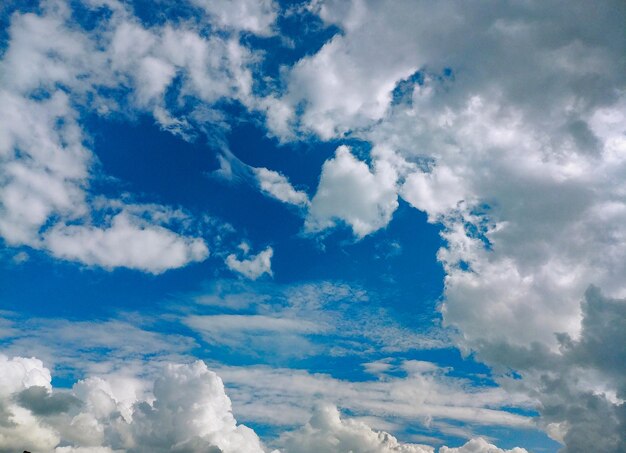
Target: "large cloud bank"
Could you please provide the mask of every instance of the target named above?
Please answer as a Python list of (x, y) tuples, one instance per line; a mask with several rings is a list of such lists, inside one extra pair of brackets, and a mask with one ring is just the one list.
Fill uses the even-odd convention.
[[(591, 342), (613, 352), (594, 362), (589, 355), (573, 352), (587, 343), (586, 335), (595, 336), (587, 322), (592, 317), (623, 326), (622, 301), (626, 294), (626, 178), (626, 74), (623, 30), (626, 8), (623, 2), (488, 2), (480, 4), (454, 1), (433, 2), (321, 1), (311, 6), (323, 20), (343, 30), (313, 55), (304, 58), (283, 75), (287, 88), (280, 100), (292, 117), (282, 117), (302, 134), (313, 132), (326, 139), (348, 136), (366, 139), (372, 143), (371, 162), (359, 161), (342, 147), (323, 167), (317, 194), (313, 197), (306, 224), (312, 229), (330, 228), (341, 220), (360, 238), (388, 225), (400, 196), (412, 206), (427, 213), (430, 221), (442, 224), (446, 246), (437, 254), (446, 271), (445, 300), (441, 307), (444, 323), (458, 331), (457, 344), (503, 372), (518, 370), (529, 393), (542, 400), (544, 421), (551, 422), (549, 433), (566, 444), (565, 451), (624, 451), (624, 386), (608, 367), (617, 354), (623, 364), (624, 344), (602, 335)], [(573, 370), (586, 369), (587, 379), (577, 379)], [(354, 181), (368, 181), (368, 190), (361, 190)], [(590, 285), (597, 285), (607, 297), (594, 290), (585, 294)]]
[[(9, 453), (26, 449), (35, 452), (69, 453), (74, 452), (97, 453), (128, 452), (262, 453), (267, 451), (253, 430), (236, 422), (221, 379), (201, 361), (185, 365), (168, 364), (160, 369), (157, 378), (149, 384), (127, 376), (90, 377), (78, 382), (70, 389), (52, 389), (50, 371), (38, 359), (0, 356), (0, 451)], [(328, 452), (391, 453), (432, 453), (435, 448), (414, 444), (403, 444), (387, 433), (374, 431), (363, 422), (341, 419), (336, 407), (320, 406), (314, 411), (310, 421), (303, 427), (283, 434), (277, 441), (281, 451), (288, 453)], [(440, 452), (504, 452), (482, 439), (474, 439), (458, 449), (441, 448)], [(524, 449), (514, 449), (511, 453), (523, 453)]]
[[(151, 114), (164, 129), (188, 138), (195, 128), (219, 117), (213, 108), (223, 98), (266, 113), (269, 131), (283, 140), (316, 134), (323, 139), (354, 137), (371, 142), (370, 158), (362, 161), (344, 145), (322, 166), (319, 184), (312, 198), (292, 186), (287, 176), (268, 168), (253, 172), (263, 193), (306, 210), (304, 228), (310, 235), (345, 223), (359, 239), (387, 226), (402, 199), (444, 227), (445, 246), (437, 254), (446, 271), (444, 302), (441, 307), (444, 323), (456, 331), (456, 344), (501, 372), (501, 384), (538, 400), (541, 425), (569, 451), (626, 451), (624, 306), (626, 294), (626, 44), (623, 33), (626, 9), (623, 1), (522, 2), (404, 1), (314, 1), (307, 6), (327, 24), (342, 29), (319, 50), (280, 72), (282, 90), (259, 99), (253, 92), (253, 67), (259, 56), (239, 40), (240, 34), (274, 35), (278, 6), (272, 2), (194, 2), (198, 19), (147, 26), (120, 2), (89, 0), (84, 6), (101, 14), (90, 33), (76, 25), (65, 2), (45, 1), (37, 12), (13, 14), (0, 67), (0, 235), (8, 245), (37, 247), (56, 257), (109, 268), (122, 266), (157, 273), (208, 257), (207, 241), (191, 228), (188, 214), (172, 208), (97, 197), (89, 190), (98, 168), (79, 114), (85, 109), (100, 115)], [(155, 386), (155, 405), (131, 404), (133, 417), (123, 433), (107, 418), (121, 406), (83, 422), (120, 438), (105, 447), (155, 436), (171, 447), (192, 449), (204, 442), (226, 451), (239, 440), (253, 446), (256, 438), (229, 418), (214, 432), (197, 431), (194, 438), (154, 427), (173, 413)], [(34, 389), (20, 399), (11, 395), (1, 414), (13, 421), (2, 426), (5, 441), (30, 437), (35, 449), (56, 449), (65, 434), (55, 428), (80, 407), (62, 398), (26, 408), (16, 402), (55, 397)], [(257, 256), (227, 258), (227, 266), (252, 279), (271, 272), (271, 247)], [(50, 390), (47, 372), (35, 362), (24, 361), (23, 389), (37, 385)], [(196, 100), (185, 115), (176, 116), (165, 99), (174, 87), (179, 101)], [(61, 403), (68, 409), (62, 415), (35, 417), (32, 407), (48, 408)], [(316, 436), (316, 418), (301, 434)], [(349, 435), (338, 434), (338, 442), (352, 442)], [(323, 426), (340, 427), (335, 417)], [(197, 368), (179, 368), (182, 377)]]
[(264, 451), (256, 433), (243, 425), (237, 425), (231, 411), (231, 403), (224, 391), (222, 381), (201, 362), (185, 365), (172, 365), (166, 366), (148, 394), (135, 381), (128, 379), (117, 379), (112, 382), (99, 378), (89, 378), (79, 382), (69, 391), (52, 391), (50, 373), (39, 360), (18, 357), (10, 359), (3, 356), (0, 360), (3, 417), (0, 438), (0, 451), (16, 451), (20, 450), (69, 452), (74, 451), (101, 451), (158, 452), (162, 451), (255, 453)]

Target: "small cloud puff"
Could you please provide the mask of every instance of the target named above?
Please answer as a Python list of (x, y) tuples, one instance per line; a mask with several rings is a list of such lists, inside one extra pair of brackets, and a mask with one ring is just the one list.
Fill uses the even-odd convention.
[[(258, 254), (245, 259), (239, 260), (235, 254), (228, 255), (225, 261), (226, 265), (232, 270), (241, 274), (247, 278), (253, 280), (255, 280), (264, 274), (272, 275), (271, 263), (271, 259), (273, 255), (273, 251), (272, 247), (268, 247)], [(247, 247), (241, 247), (245, 255), (246, 253)]]
[(317, 192), (312, 200), (305, 226), (307, 230), (312, 232), (319, 231), (335, 226), (338, 219), (351, 227), (355, 235), (361, 238), (387, 225), (398, 205), (396, 184), (397, 178), (397, 171), (385, 161), (376, 161), (372, 169), (364, 162), (357, 159), (346, 145), (337, 148), (335, 156), (324, 163)]

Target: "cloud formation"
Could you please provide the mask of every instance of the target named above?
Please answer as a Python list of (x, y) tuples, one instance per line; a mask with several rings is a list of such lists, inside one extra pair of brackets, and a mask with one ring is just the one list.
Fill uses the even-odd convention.
[(434, 448), (421, 445), (399, 443), (396, 438), (385, 432), (376, 432), (364, 423), (353, 420), (342, 420), (336, 407), (330, 406), (318, 406), (307, 424), (298, 430), (284, 434), (279, 442), (287, 452), (300, 453), (323, 453), (346, 452), (373, 453), (434, 453)]
[(320, 231), (334, 226), (337, 220), (343, 221), (351, 227), (356, 236), (363, 237), (375, 231), (388, 224), (394, 211), (398, 207), (395, 169), (386, 162), (378, 161), (372, 170), (364, 163), (355, 158), (348, 147), (340, 146), (337, 150), (334, 158), (327, 160), (323, 166), (317, 191), (311, 202), (305, 226), (308, 231)]
[(53, 390), (50, 384), (50, 373), (39, 360), (0, 356), (0, 371), (4, 381), (2, 398), (3, 418), (0, 451), (32, 450), (61, 452), (70, 451), (118, 451), (137, 452), (186, 451), (190, 452), (257, 453), (265, 451), (255, 433), (243, 425), (238, 425), (232, 415), (230, 399), (225, 394), (221, 379), (201, 362), (185, 365), (169, 365), (164, 367), (147, 395), (136, 394), (128, 381), (121, 386), (113, 386), (106, 380), (94, 377), (80, 381), (70, 390)]
[[(272, 247), (269, 247), (255, 255), (238, 259), (236, 254), (231, 254), (226, 257), (225, 263), (230, 269), (244, 276), (249, 279), (254, 280), (265, 274), (272, 275), (271, 262), (273, 251)], [(244, 249), (244, 255), (247, 255), (247, 246)]]
[(306, 206), (310, 203), (306, 192), (296, 190), (285, 176), (275, 171), (260, 167), (253, 169), (261, 189), (264, 192), (278, 200), (288, 204), (292, 204), (298, 206)]
[[(625, 298), (626, 248), (624, 239), (626, 144), (624, 114), (626, 83), (624, 60), (626, 45), (621, 32), (626, 10), (621, 2), (609, 2), (599, 6), (579, 1), (565, 9), (559, 4), (532, 1), (521, 5), (494, 2), (478, 5), (455, 1), (427, 2), (322, 1), (312, 6), (322, 20), (343, 30), (314, 54), (303, 58), (285, 76), (287, 88), (281, 101), (291, 108), (287, 123), (303, 134), (312, 132), (325, 139), (348, 136), (368, 140), (372, 145), (370, 164), (345, 154), (327, 162), (320, 178), (320, 187), (311, 204), (308, 221), (313, 230), (332, 226), (336, 218), (350, 224), (358, 238), (373, 232), (389, 223), (397, 195), (444, 227), (442, 235), (447, 244), (437, 254), (446, 271), (444, 302), (441, 308), (445, 325), (458, 330), (457, 344), (466, 351), (476, 351), (481, 359), (500, 370), (519, 370), (532, 388), (549, 400), (548, 386), (536, 384), (529, 371), (569, 382), (568, 369), (555, 366), (568, 355), (560, 348), (561, 333), (575, 339), (583, 333), (589, 312), (581, 311), (580, 301), (590, 284), (598, 285), (610, 298)], [(615, 395), (620, 389), (600, 371), (575, 385), (580, 392), (581, 419), (574, 428), (568, 408), (571, 395), (562, 395), (562, 409), (541, 413), (571, 435), (554, 435), (566, 443), (566, 451), (585, 451), (592, 447), (584, 440), (595, 438), (590, 420), (617, 420), (604, 411), (622, 410), (620, 400), (595, 401), (599, 387)], [(620, 451), (621, 423), (608, 422), (603, 431), (606, 451)], [(325, 194), (347, 194), (340, 207), (325, 201)], [(550, 351), (553, 360), (529, 360), (536, 351)], [(368, 187), (356, 190), (350, 171), (361, 181), (369, 181)], [(372, 168), (389, 168), (376, 178)]]
[[(70, 389), (54, 389), (51, 385), (51, 374), (38, 359), (0, 356), (0, 402), (2, 422), (0, 426), (0, 451), (30, 450), (56, 453), (169, 452), (260, 453), (269, 451), (261, 442), (253, 430), (236, 422), (221, 379), (201, 361), (183, 365), (168, 364), (160, 367), (154, 380), (147, 384), (121, 376), (89, 377), (78, 382)], [(361, 421), (341, 418), (334, 406), (320, 405), (312, 414), (309, 421), (301, 428), (282, 434), (275, 442), (284, 453), (332, 452), (392, 453), (433, 453), (434, 447), (402, 443), (387, 433), (375, 431)], [(503, 451), (477, 438), (458, 451), (494, 453)], [(441, 452), (457, 451), (442, 446)], [(524, 449), (514, 449), (510, 453), (523, 453)]]
[[(323, 165), (314, 197), (294, 188), (287, 175), (265, 168), (242, 167), (264, 194), (306, 210), (304, 230), (315, 234), (345, 223), (358, 239), (377, 232), (390, 222), (401, 198), (442, 227), (445, 244), (437, 255), (446, 272), (444, 299), (441, 306), (444, 324), (456, 331), (456, 346), (495, 367), (503, 388), (532, 400), (542, 413), (538, 423), (569, 452), (624, 450), (624, 310), (626, 263), (626, 182), (626, 88), (623, 29), (626, 10), (622, 1), (556, 3), (539, 1), (470, 3), (452, 0), (438, 2), (317, 0), (304, 7), (328, 26), (342, 30), (319, 48), (280, 70), (275, 90), (263, 98), (254, 91), (260, 55), (245, 43), (250, 34), (269, 40), (277, 33), (278, 5), (271, 1), (193, 2), (194, 15), (160, 23), (141, 21), (124, 2), (91, 0), (81, 5), (94, 14), (95, 26), (88, 30), (75, 23), (70, 4), (48, 0), (34, 13), (12, 14), (0, 69), (0, 235), (6, 244), (43, 250), (55, 257), (106, 268), (126, 267), (156, 274), (207, 258), (207, 238), (191, 227), (190, 215), (162, 205), (140, 206), (121, 194), (98, 199), (91, 186), (101, 176), (83, 124), (86, 111), (99, 117), (149, 115), (164, 129), (190, 140), (209, 120), (218, 122), (220, 101), (235, 102), (251, 111), (264, 111), (269, 132), (284, 142), (316, 135), (324, 140), (361, 139), (373, 145), (368, 156), (357, 156), (344, 144)], [(116, 432), (129, 423), (123, 416), (100, 430), (101, 418), (75, 415), (77, 429), (55, 429), (52, 412), (66, 414), (79, 410), (72, 400), (53, 394), (41, 363), (18, 359), (3, 364), (22, 385), (2, 408), (4, 443), (35, 449), (73, 451), (59, 439), (79, 439), (81, 432), (93, 433), (86, 448), (102, 449), (166, 433), (154, 427), (173, 417), (166, 393), (160, 393), (163, 406), (125, 404), (114, 409), (122, 413), (137, 412), (137, 424)], [(359, 327), (381, 348), (406, 348), (406, 343), (393, 344), (404, 330), (387, 331), (357, 316), (351, 324), (336, 310), (291, 302), (268, 311), (255, 305), (252, 315), (189, 316), (186, 323), (212, 343), (226, 324), (230, 329), (222, 342), (234, 344), (250, 332), (287, 332), (290, 339), (341, 329), (346, 339)], [(205, 449), (255, 440), (228, 418), (233, 434), (169, 432), (163, 448)], [(253, 255), (228, 255), (226, 266), (252, 280), (271, 273), (272, 247)], [(321, 425), (337, 433), (338, 442), (376, 442), (372, 432), (332, 416), (325, 426), (314, 421), (299, 434), (315, 436)], [(433, 403), (422, 414), (487, 421), (504, 415), (490, 407), (451, 408)], [(474, 440), (457, 451), (493, 449), (486, 441)], [(311, 324), (296, 325), (297, 314), (311, 314)], [(505, 421), (522, 426), (529, 420), (509, 414)], [(102, 447), (108, 429), (119, 437)], [(212, 379), (199, 370), (197, 386)], [(44, 376), (39, 384), (28, 384), (33, 376)], [(233, 161), (223, 159), (225, 175)], [(397, 410), (416, 415), (400, 403)], [(424, 337), (406, 335), (415, 344)], [(197, 371), (180, 368), (183, 377)]]
[[(89, 31), (77, 25), (71, 7), (62, 1), (43, 1), (39, 13), (16, 13), (11, 16), (7, 47), (0, 62), (2, 77), (0, 84), (0, 182), (2, 189), (0, 200), (0, 234), (9, 245), (25, 245), (46, 251), (57, 257), (106, 268), (125, 267), (156, 273), (206, 259), (208, 252), (205, 240), (186, 231), (153, 219), (133, 215), (123, 207), (102, 224), (95, 221), (121, 200), (114, 199), (94, 204), (90, 184), (98, 175), (95, 156), (88, 146), (89, 134), (82, 126), (82, 115), (88, 111), (102, 117), (132, 115), (138, 112), (151, 113), (160, 127), (190, 138), (190, 119), (197, 117), (204, 121), (207, 115), (201, 111), (224, 97), (251, 103), (251, 52), (239, 43), (239, 31), (269, 34), (276, 15), (273, 2), (230, 2), (217, 9), (215, 3), (198, 2), (207, 11), (195, 24), (142, 25), (125, 4), (117, 2), (86, 2), (81, 6), (92, 12), (98, 25)], [(180, 100), (195, 97), (205, 105), (182, 119), (169, 111), (165, 93), (178, 77), (183, 83), (178, 87)], [(206, 20), (225, 32), (220, 35), (203, 35), (200, 29)]]

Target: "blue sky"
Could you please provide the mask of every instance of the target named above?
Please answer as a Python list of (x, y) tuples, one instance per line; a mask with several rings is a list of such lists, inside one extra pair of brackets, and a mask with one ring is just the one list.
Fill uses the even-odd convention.
[(39, 2), (9, 1), (0, 10), (0, 451), (104, 452), (429, 452), (450, 453), (623, 451), (625, 383), (624, 378), (626, 160), (624, 40), (620, 30), (626, 11), (620, 3), (561, 5), (555, 2), (508, 3), (227, 0), (156, 1), (46, 0)]

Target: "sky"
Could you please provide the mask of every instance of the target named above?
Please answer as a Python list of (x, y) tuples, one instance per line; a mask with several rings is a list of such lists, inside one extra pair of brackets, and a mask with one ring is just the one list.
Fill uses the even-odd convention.
[(626, 4), (622, 1), (223, 0), (6, 0), (0, 4), (0, 453), (26, 450), (41, 453), (531, 453), (625, 452), (626, 440)]

